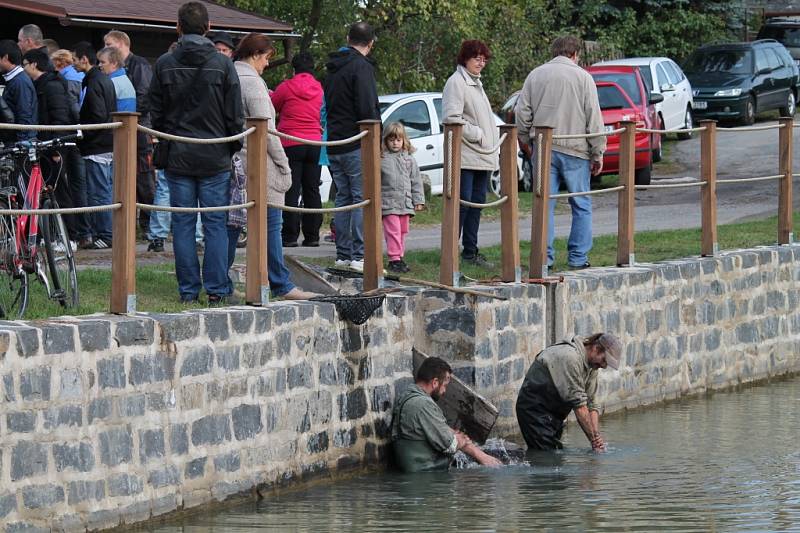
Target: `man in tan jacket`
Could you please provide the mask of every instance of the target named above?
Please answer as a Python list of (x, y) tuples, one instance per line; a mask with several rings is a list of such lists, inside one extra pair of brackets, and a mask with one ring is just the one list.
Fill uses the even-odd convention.
[[(563, 36), (554, 40), (551, 47), (553, 59), (533, 70), (526, 79), (516, 105), (516, 123), (523, 146), (530, 146), (535, 126), (548, 126), (554, 128), (554, 135), (569, 135), (599, 133), (603, 131), (603, 123), (596, 87), (591, 75), (581, 68), (578, 63), (582, 42), (575, 36)], [(556, 194), (563, 181), (570, 193), (590, 191), (590, 175), (600, 175), (607, 138), (602, 137), (554, 140), (551, 161), (551, 194)], [(572, 211), (572, 224), (568, 242), (568, 265), (573, 269), (589, 268), (588, 254), (592, 246), (592, 206), (590, 196), (569, 198)], [(554, 263), (554, 216), (555, 200), (551, 200), (549, 208), (548, 252), (548, 267)], [(533, 168), (537, 162), (532, 158)]]

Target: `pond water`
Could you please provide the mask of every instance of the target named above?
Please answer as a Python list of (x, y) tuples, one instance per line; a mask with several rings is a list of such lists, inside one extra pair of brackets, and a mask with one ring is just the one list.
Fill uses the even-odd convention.
[(534, 531), (800, 531), (800, 377), (796, 377), (611, 416), (600, 423), (611, 448), (607, 454), (592, 454), (578, 426), (569, 425), (563, 452), (529, 455), (529, 464), (492, 470), (477, 468), (440, 473), (408, 475), (393, 473), (367, 474), (350, 479), (320, 484), (304, 490), (290, 490), (262, 501), (214, 513), (201, 514), (149, 529), (160, 532), (329, 531), (441, 532)]

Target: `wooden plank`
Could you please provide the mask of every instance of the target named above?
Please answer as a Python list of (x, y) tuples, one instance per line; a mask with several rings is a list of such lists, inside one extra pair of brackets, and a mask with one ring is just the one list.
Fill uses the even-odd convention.
[(716, 191), (717, 173), (717, 157), (716, 152), (717, 130), (717, 123), (713, 120), (702, 120), (699, 125), (706, 128), (701, 134), (701, 179), (707, 183), (702, 187), (701, 198), (701, 256), (715, 256), (718, 250), (717, 229), (717, 195)]
[(635, 206), (635, 123), (631, 121), (624, 121), (619, 124), (626, 130), (620, 134), (619, 179), (619, 185), (626, 187), (618, 193), (618, 241), (617, 266), (634, 264)]
[[(462, 431), (478, 444), (482, 444), (487, 440), (499, 414), (499, 410), (495, 406), (456, 377), (453, 376), (445, 394), (437, 401), (437, 405), (441, 408), (450, 427)], [(412, 347), (414, 376), (421, 363), (430, 356)]]
[(506, 137), (501, 147), (500, 154), (501, 194), (509, 198), (501, 207), (501, 256), (502, 266), (501, 279), (506, 282), (520, 282), (521, 277), (518, 220), (518, 175), (517, 154), (518, 150), (517, 129), (514, 125), (500, 125), (501, 135), (506, 133)]
[(460, 202), (461, 151), (463, 124), (459, 123), (444, 123), (443, 146), (444, 162), (443, 173), (443, 217), (441, 229), (442, 235), (441, 240), (440, 283), (450, 286), (457, 286), (460, 277), (459, 256), (459, 224)]
[(794, 121), (792, 117), (783, 117), (778, 121), (784, 126), (779, 131), (779, 171), (784, 177), (779, 183), (778, 228), (778, 244), (791, 244), (793, 240), (793, 178), (792, 174), (793, 162), (793, 129)]
[(247, 199), (255, 202), (254, 206), (248, 209), (247, 227), (245, 299), (249, 305), (264, 305), (268, 303), (269, 287), (267, 261), (267, 192), (268, 188), (267, 153), (268, 119), (258, 118), (248, 118), (247, 127), (255, 127), (256, 131), (249, 136), (247, 142)]
[(533, 169), (534, 185), (533, 212), (531, 228), (531, 249), (529, 263), (529, 277), (536, 279), (548, 277), (547, 257), (550, 184), (550, 171), (553, 127), (537, 127), (534, 131), (534, 142), (533, 151), (535, 155)]
[(136, 312), (136, 264), (135, 257), (136, 235), (136, 213), (137, 143), (137, 128), (139, 113), (112, 113), (112, 121), (122, 123), (122, 127), (113, 130), (113, 147), (114, 151), (113, 170), (113, 203), (121, 203), (122, 207), (112, 212), (112, 233), (113, 237), (112, 258), (112, 276), (110, 312), (120, 314)]
[(364, 291), (375, 290), (383, 285), (383, 267), (381, 189), (380, 147), (381, 139), (381, 122), (377, 120), (366, 120), (358, 123), (362, 131), (368, 131), (367, 135), (361, 139), (361, 154), (363, 185), (363, 195), (365, 200), (370, 200), (370, 204), (363, 209), (364, 251)]
[(325, 295), (334, 295), (340, 292), (310, 266), (304, 263), (294, 256), (284, 255), (285, 264), (290, 271), (291, 277), (295, 284), (305, 290), (314, 292)]

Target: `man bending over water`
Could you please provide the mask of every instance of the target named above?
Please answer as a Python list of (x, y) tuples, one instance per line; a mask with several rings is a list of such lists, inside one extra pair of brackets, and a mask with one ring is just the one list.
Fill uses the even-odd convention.
[(498, 466), (502, 464), (499, 460), (485, 453), (464, 434), (447, 426), (444, 414), (435, 401), (445, 393), (452, 376), (452, 369), (446, 361), (436, 357), (430, 357), (423, 362), (417, 371), (415, 384), (410, 386), (397, 400), (393, 409), (392, 430), (392, 439), (395, 458), (400, 468), (406, 472), (415, 472), (439, 470), (447, 470), (457, 450), (461, 450), (481, 464), (489, 466)]
[(618, 338), (608, 333), (597, 333), (585, 338), (577, 336), (549, 347), (538, 354), (526, 375), (517, 399), (516, 410), (519, 426), (529, 449), (549, 450), (563, 448), (561, 438), (565, 420), (570, 411), (574, 411), (578, 422), (595, 451), (605, 451), (605, 443), (599, 431), (599, 407), (595, 402), (598, 369), (608, 367), (618, 369), (622, 347)]

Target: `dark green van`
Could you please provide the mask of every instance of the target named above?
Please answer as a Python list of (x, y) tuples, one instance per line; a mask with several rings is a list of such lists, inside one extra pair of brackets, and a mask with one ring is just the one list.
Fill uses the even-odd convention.
[(683, 69), (692, 86), (694, 99), (693, 112), (695, 121), (705, 118), (725, 120), (739, 120), (749, 125), (754, 122), (756, 114), (777, 108), (783, 116), (794, 116), (800, 82), (800, 73), (796, 64), (784, 46), (773, 39), (763, 39), (751, 42), (710, 45), (699, 48), (683, 63)]

